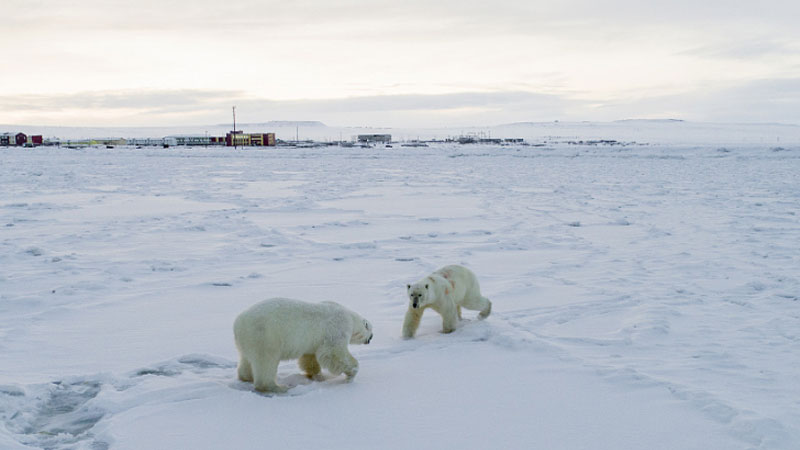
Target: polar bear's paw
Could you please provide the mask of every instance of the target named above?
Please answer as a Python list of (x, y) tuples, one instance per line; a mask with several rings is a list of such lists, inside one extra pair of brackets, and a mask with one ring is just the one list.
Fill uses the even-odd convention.
[(289, 387), (281, 385), (275, 384), (271, 384), (261, 384), (263, 385), (255, 384), (255, 390), (262, 393), (271, 394), (269, 393), (275, 394), (279, 394), (286, 393), (289, 389)]
[(480, 319), (484, 319), (488, 317), (491, 313), (492, 308), (492, 304), (489, 300), (484, 297), (483, 299), (489, 304), (479, 313), (478, 318)]
[(346, 381), (348, 382), (352, 382), (358, 372), (358, 366), (354, 367), (354, 368), (344, 371), (344, 373), (346, 376)]

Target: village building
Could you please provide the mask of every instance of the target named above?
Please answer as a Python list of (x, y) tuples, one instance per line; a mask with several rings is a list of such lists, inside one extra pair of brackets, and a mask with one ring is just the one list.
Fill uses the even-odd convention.
[[(28, 136), (24, 133), (4, 133), (0, 135), (0, 145), (14, 147), (24, 145), (28, 143)], [(42, 137), (38, 136), (40, 145)], [(33, 145), (33, 143), (30, 144)]]
[(163, 138), (128, 138), (127, 141), (127, 145), (136, 146), (161, 146), (165, 143)]
[(358, 142), (363, 143), (390, 143), (392, 138), (391, 134), (359, 134), (357, 137)]
[(244, 133), (239, 130), (232, 132), (226, 134), (225, 141), (225, 145), (230, 146), (275, 146), (276, 144), (275, 133)]
[(19, 133), (8, 132), (0, 134), (0, 146), (25, 146), (30, 147), (35, 146), (39, 146), (43, 144), (43, 139), (42, 135), (31, 135), (29, 136), (24, 133), (18, 132)]
[(164, 138), (164, 143), (168, 145), (175, 146), (204, 146), (208, 145), (212, 142), (209, 137), (204, 135), (174, 135), (172, 136), (168, 136)]
[(127, 140), (123, 138), (109, 137), (105, 137), (103, 138), (99, 138), (91, 139), (91, 145), (104, 145), (108, 146), (123, 145), (127, 145)]

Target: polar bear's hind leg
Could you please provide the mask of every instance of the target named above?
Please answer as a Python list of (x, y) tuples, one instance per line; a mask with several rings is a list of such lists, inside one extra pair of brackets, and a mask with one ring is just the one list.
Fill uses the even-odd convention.
[(251, 365), (248, 360), (241, 355), (238, 366), (238, 378), (242, 381), (249, 382), (253, 382), (253, 377)]
[(463, 307), (471, 310), (475, 310), (480, 311), (479, 315), (479, 319), (484, 319), (490, 315), (492, 307), (491, 301), (487, 298), (476, 294), (476, 295), (465, 298), (462, 304)]
[(286, 392), (289, 388), (277, 384), (276, 381), (277, 369), (279, 362), (279, 358), (275, 357), (264, 357), (264, 359), (252, 364), (254, 379), (254, 385), (256, 390), (262, 392), (274, 392), (279, 393)]

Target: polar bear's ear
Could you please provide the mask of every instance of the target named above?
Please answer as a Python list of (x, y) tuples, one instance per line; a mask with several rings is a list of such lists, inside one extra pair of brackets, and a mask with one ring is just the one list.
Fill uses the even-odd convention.
[(411, 286), (410, 284), (407, 284), (407, 290), (410, 290)]

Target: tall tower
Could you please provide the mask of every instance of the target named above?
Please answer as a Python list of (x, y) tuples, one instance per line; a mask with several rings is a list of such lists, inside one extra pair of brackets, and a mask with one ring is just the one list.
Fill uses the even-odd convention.
[(236, 113), (235, 115), (236, 107), (234, 106), (232, 107), (233, 115), (233, 130), (231, 138), (232, 138), (234, 145), (235, 149), (237, 148), (236, 141)]

